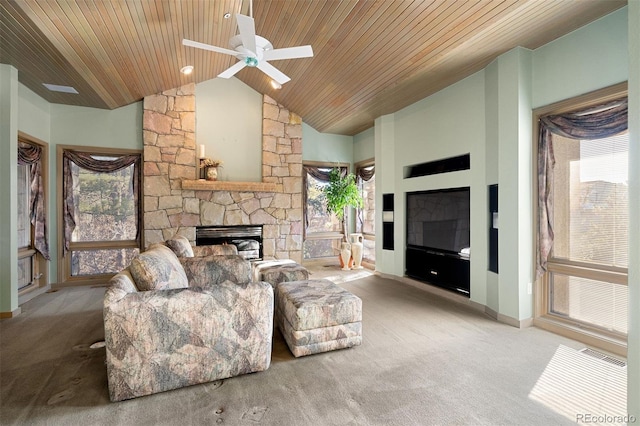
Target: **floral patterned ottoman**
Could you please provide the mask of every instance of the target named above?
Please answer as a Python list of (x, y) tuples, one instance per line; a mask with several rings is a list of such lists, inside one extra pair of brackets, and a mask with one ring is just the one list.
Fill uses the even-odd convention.
[(322, 279), (285, 282), (276, 285), (276, 322), (282, 333), (288, 346), (295, 357), (302, 356), (360, 345), (362, 341), (362, 300), (329, 280)]

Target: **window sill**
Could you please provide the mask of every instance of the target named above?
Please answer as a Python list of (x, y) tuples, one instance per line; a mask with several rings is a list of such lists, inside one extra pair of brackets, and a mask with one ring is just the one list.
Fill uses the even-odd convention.
[(610, 333), (606, 333), (594, 328), (586, 326), (581, 326), (572, 321), (565, 320), (554, 315), (547, 314), (543, 316), (538, 317), (533, 320), (533, 325), (537, 327), (569, 338), (606, 351), (616, 355), (626, 357), (627, 355), (627, 341)]
[(310, 240), (334, 239), (341, 239), (343, 238), (343, 234), (338, 232), (322, 232), (310, 233), (308, 232), (305, 239)]

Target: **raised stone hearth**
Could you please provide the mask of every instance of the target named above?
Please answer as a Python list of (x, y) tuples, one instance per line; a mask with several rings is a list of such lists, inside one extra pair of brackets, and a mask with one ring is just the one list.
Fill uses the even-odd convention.
[(144, 161), (144, 228), (145, 246), (165, 240), (177, 234), (183, 235), (195, 243), (195, 227), (202, 225), (263, 225), (263, 248), (265, 258), (289, 258), (301, 263), (302, 257), (302, 119), (268, 96), (263, 96), (262, 182), (205, 182), (197, 180), (195, 120), (195, 83), (175, 89), (144, 98), (143, 117)]

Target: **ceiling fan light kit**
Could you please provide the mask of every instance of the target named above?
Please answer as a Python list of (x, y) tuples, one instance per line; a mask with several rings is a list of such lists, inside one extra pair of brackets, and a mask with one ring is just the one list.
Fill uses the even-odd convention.
[(281, 86), (291, 79), (267, 61), (313, 57), (313, 51), (311, 45), (274, 49), (272, 44), (266, 39), (255, 34), (255, 22), (253, 17), (240, 14), (235, 14), (239, 33), (231, 38), (229, 42), (230, 49), (223, 48), (183, 38), (183, 45), (234, 56), (240, 60), (226, 70), (220, 73), (217, 77), (230, 78), (246, 66), (258, 68)]
[(257, 58), (248, 56), (244, 60), (245, 64), (250, 67), (256, 67), (258, 64), (258, 60)]

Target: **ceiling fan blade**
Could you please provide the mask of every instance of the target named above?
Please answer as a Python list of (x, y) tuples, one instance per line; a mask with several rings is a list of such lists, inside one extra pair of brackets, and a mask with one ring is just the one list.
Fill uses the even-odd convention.
[(267, 62), (263, 60), (258, 63), (257, 68), (261, 70), (271, 78), (277, 82), (282, 85), (291, 80), (289, 77)]
[(253, 18), (245, 15), (237, 14), (236, 15), (237, 24), (241, 39), (244, 47), (255, 55), (256, 53), (256, 44), (255, 23)]
[(299, 58), (312, 57), (313, 53), (312, 47), (309, 45), (304, 45), (306, 46), (301, 46), (268, 50), (264, 52), (263, 56), (265, 60), (278, 60)]
[(190, 40), (186, 39), (183, 39), (182, 44), (186, 46), (207, 50), (220, 53), (236, 56), (240, 53), (239, 52), (232, 50), (219, 47)]
[(238, 62), (219, 74), (218, 73), (218, 77), (227, 79), (230, 78), (242, 69), (246, 67), (246, 63), (244, 61), (240, 61)]

